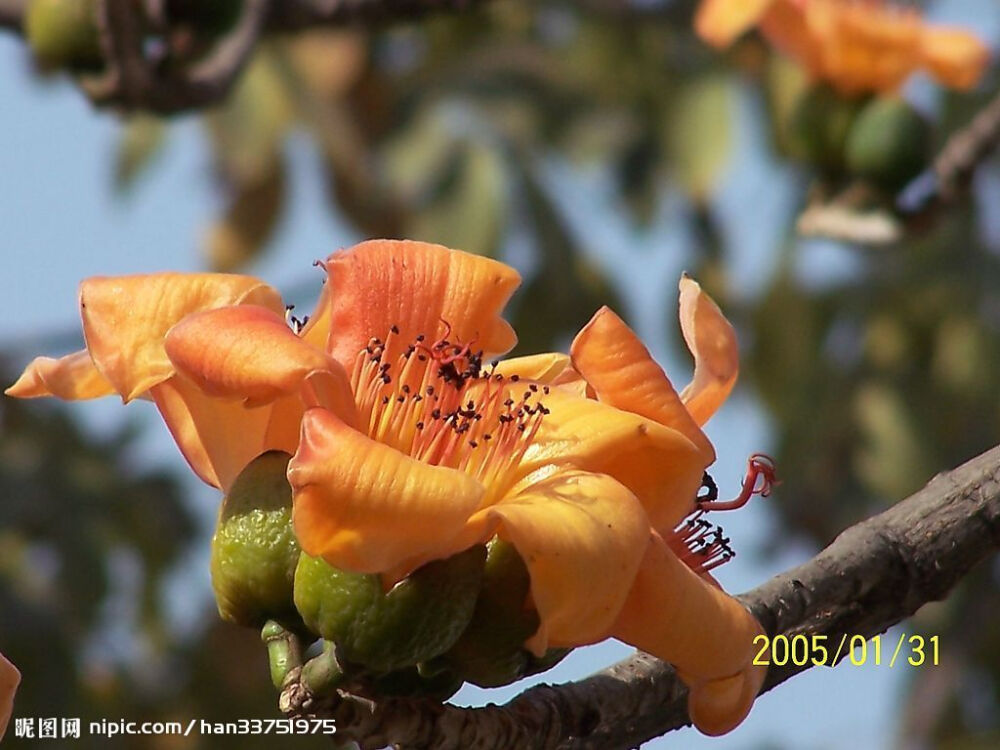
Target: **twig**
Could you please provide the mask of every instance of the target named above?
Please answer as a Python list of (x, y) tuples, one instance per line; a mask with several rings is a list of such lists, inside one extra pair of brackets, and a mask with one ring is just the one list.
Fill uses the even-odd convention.
[(0, 0), (0, 28), (8, 28), (20, 31), (23, 25), (23, 20), (26, 10), (28, 4), (27, 0)]
[[(1000, 548), (1000, 450), (998, 446), (949, 473), (934, 478), (925, 488), (880, 515), (848, 529), (812, 560), (771, 580), (741, 597), (770, 635), (826, 634), (834, 644), (842, 635), (871, 637), (909, 617), (926, 602), (941, 600), (970, 570)], [(642, 742), (688, 724), (685, 690), (670, 666), (639, 652), (631, 658), (575, 684), (532, 687), (506, 705), (470, 709), (419, 701), (395, 699), (377, 702), (344, 693), (320, 700), (295, 683), (286, 686), (281, 705), (288, 711), (335, 719), (340, 737), (357, 740), (365, 749), (394, 744), (404, 748), (421, 748), (497, 750), (511, 748), (598, 750), (636, 747)], [(772, 668), (764, 688), (769, 690), (812, 665)]]
[(992, 153), (1000, 141), (1000, 93), (998, 93), (976, 114), (969, 124), (953, 133), (947, 140), (933, 163), (931, 170), (914, 181), (900, 196), (899, 209), (904, 214), (921, 214), (957, 200), (964, 192), (970, 182), (975, 169)]
[(206, 106), (222, 99), (246, 64), (260, 36), (271, 5), (270, 0), (245, 0), (237, 23), (204, 61), (175, 73), (163, 73), (169, 66), (157, 63), (144, 54), (142, 35), (134, 4), (129, 0), (102, 0), (99, 6), (101, 41), (108, 68), (99, 78), (83, 82), (84, 88), (96, 104), (119, 104), (127, 109), (144, 109), (164, 114), (168, 114)]
[(481, 4), (486, 0), (284, 0), (274, 4), (267, 25), (269, 30), (292, 31), (321, 26), (339, 26), (347, 24), (363, 23), (367, 25), (416, 19), (434, 12), (462, 11)]

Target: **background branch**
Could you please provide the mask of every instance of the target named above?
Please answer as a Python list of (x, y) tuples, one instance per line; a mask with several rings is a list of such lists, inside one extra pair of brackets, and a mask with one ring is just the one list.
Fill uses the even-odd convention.
[[(740, 597), (755, 614), (769, 634), (824, 634), (835, 644), (842, 635), (871, 637), (914, 614), (924, 603), (940, 600), (974, 567), (1000, 547), (1000, 450), (999, 446), (948, 473), (935, 477), (925, 488), (876, 517), (848, 529), (817, 556)], [(340, 736), (357, 740), (365, 749), (394, 744), (407, 748), (553, 748), (606, 749), (635, 747), (644, 741), (688, 724), (685, 689), (669, 666), (643, 653), (638, 654), (580, 682), (531, 688), (504, 706), (465, 708), (401, 699), (376, 702), (341, 692), (331, 697), (316, 698), (293, 678), (280, 696), (283, 711), (336, 719)], [(807, 668), (790, 665), (770, 670), (765, 686), (767, 691)]]

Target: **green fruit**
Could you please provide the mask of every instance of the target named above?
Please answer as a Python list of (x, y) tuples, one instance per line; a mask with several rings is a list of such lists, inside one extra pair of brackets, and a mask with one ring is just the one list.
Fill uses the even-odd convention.
[(900, 189), (926, 167), (930, 146), (930, 127), (926, 120), (905, 100), (895, 97), (884, 97), (873, 100), (862, 110), (850, 130), (846, 148), (847, 165), (852, 174), (892, 191)]
[(211, 575), (219, 613), (223, 619), (236, 624), (259, 628), (270, 618), (294, 628), (302, 625), (293, 605), (293, 581), (300, 550), (291, 525), (291, 489), (285, 476), (290, 454), (272, 450), (256, 458), (239, 475), (222, 505), (211, 547)]
[(828, 173), (836, 174), (843, 170), (845, 157), (845, 146), (851, 126), (865, 102), (864, 98), (847, 98), (825, 85), (817, 85), (807, 90), (801, 97), (792, 112), (788, 126), (788, 146), (792, 154)]
[(484, 546), (476, 546), (449, 558), (427, 563), (385, 593), (379, 576), (342, 571), (317, 558), (302, 554), (295, 575), (294, 600), (305, 624), (320, 636), (336, 644), (338, 657), (344, 664), (357, 665), (376, 672), (390, 672), (432, 659), (450, 648), (469, 624), (480, 587), (486, 550)]
[(534, 608), (529, 605), (530, 577), (526, 565), (513, 545), (495, 538), (489, 543), (481, 590), (469, 626), (444, 658), (453, 671), (465, 681), (484, 687), (495, 687), (508, 684), (526, 675), (546, 670), (563, 657), (569, 650), (552, 649), (540, 659), (533, 657), (524, 647), (524, 643), (538, 628), (539, 618)]
[(92, 69), (100, 67), (102, 60), (96, 16), (97, 0), (30, 0), (25, 17), (25, 30), (28, 41), (35, 57), (42, 65), (55, 68)]

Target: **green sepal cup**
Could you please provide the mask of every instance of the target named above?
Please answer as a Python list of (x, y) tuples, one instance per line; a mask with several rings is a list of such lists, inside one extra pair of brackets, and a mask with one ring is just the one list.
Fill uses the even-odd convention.
[(220, 616), (226, 621), (260, 629), (267, 620), (274, 620), (293, 630), (302, 630), (302, 625), (293, 601), (293, 580), (300, 552), (291, 524), (292, 494), (285, 474), (290, 455), (279, 451), (271, 451), (256, 458), (240, 473), (222, 504), (211, 546), (211, 567), (212, 583)]
[(427, 563), (387, 591), (383, 590), (382, 579), (376, 575), (352, 573), (335, 568), (321, 559), (302, 554), (295, 573), (294, 602), (306, 626), (321, 637), (336, 644), (337, 655), (347, 669), (358, 669), (372, 673), (388, 673), (431, 660), (448, 650), (468, 626), (480, 588), (486, 549), (480, 544), (446, 559)]
[(539, 616), (530, 602), (530, 578), (528, 570), (516, 549), (508, 543), (495, 538), (489, 543), (481, 590), (469, 625), (461, 637), (442, 659), (460, 679), (484, 687), (495, 687), (505, 685), (530, 674), (546, 670), (566, 655), (568, 649), (551, 649), (538, 659), (525, 649), (524, 643), (539, 627)]

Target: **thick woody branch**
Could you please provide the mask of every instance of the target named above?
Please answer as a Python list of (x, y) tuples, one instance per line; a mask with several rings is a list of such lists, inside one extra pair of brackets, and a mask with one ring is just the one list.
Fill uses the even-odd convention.
[[(880, 515), (846, 530), (815, 558), (771, 580), (741, 597), (770, 635), (823, 634), (836, 644), (841, 635), (871, 637), (909, 617), (925, 603), (942, 599), (970, 570), (1000, 548), (1000, 450), (999, 446), (948, 473), (936, 477), (925, 488)], [(411, 700), (372, 701), (344, 693), (321, 699), (315, 698), (293, 677), (281, 695), (282, 710), (334, 719), (342, 737), (358, 740), (364, 749), (393, 745), (404, 748), (480, 748), (599, 749), (634, 748), (644, 741), (688, 724), (685, 690), (669, 666), (645, 654), (639, 654), (575, 684), (532, 687), (506, 705), (467, 709)], [(771, 669), (764, 689), (773, 688), (808, 667), (791, 666)]]

